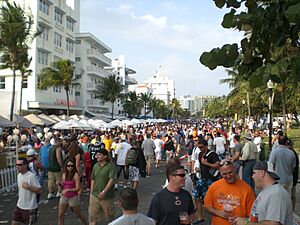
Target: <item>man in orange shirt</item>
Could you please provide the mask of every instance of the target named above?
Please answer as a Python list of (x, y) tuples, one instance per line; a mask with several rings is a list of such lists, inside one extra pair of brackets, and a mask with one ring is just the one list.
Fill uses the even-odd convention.
[(220, 224), (225, 225), (231, 225), (235, 217), (242, 217), (244, 218), (250, 215), (252, 205), (255, 199), (255, 195), (251, 187), (245, 182), (238, 178), (236, 173), (235, 168), (231, 161), (225, 160), (220, 162), (220, 172), (223, 178), (213, 183), (209, 188), (206, 194), (204, 201), (204, 206), (209, 213), (212, 214), (212, 220), (211, 225), (218, 225)]

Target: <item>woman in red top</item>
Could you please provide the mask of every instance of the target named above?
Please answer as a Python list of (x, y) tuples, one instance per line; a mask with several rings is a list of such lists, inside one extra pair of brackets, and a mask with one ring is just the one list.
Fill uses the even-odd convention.
[(86, 225), (88, 224), (86, 220), (83, 216), (80, 211), (80, 200), (78, 194), (79, 189), (80, 191), (80, 177), (76, 170), (75, 165), (75, 161), (71, 159), (67, 159), (64, 165), (64, 170), (62, 176), (62, 190), (61, 197), (59, 202), (58, 217), (58, 225), (63, 225), (64, 223), (64, 219), (65, 213), (68, 207), (69, 206), (70, 206), (78, 217), (82, 222), (82, 223)]

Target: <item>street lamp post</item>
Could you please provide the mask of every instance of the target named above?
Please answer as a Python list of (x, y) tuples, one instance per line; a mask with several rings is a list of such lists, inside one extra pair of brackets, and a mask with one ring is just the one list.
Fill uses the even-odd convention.
[(245, 103), (246, 103), (244, 99), (242, 101), (243, 106), (242, 110), (243, 114), (243, 118), (241, 119), (245, 120), (245, 109), (244, 111), (245, 107)]
[(272, 148), (272, 128), (273, 124), (272, 119), (272, 99), (273, 89), (274, 85), (271, 79), (267, 82), (267, 85), (269, 93), (269, 152), (271, 152)]

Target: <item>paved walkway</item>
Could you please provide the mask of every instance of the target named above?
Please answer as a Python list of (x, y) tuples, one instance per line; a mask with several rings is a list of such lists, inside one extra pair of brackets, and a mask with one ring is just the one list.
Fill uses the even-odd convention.
[[(153, 168), (152, 171), (153, 171), (152, 175), (148, 178), (141, 178), (141, 180), (138, 188), (139, 204), (139, 212), (146, 214), (151, 200), (154, 194), (160, 190), (162, 185), (165, 181), (165, 167), (163, 166), (157, 169)], [(57, 209), (59, 198), (48, 200), (46, 200), (47, 191), (45, 190), (42, 194), (41, 203), (39, 207), (40, 215), (39, 213), (39, 218), (36, 224), (41, 225), (57, 225), (57, 216), (58, 214)], [(7, 193), (0, 194), (0, 224), (11, 224), (11, 217), (17, 201), (17, 190)], [(65, 220), (65, 225), (77, 225), (81, 224), (74, 214), (68, 208), (67, 213)], [(81, 210), (83, 214), (87, 219), (88, 215), (88, 193), (83, 193), (81, 200)], [(297, 201), (295, 213), (300, 216), (300, 183), (297, 187)], [(121, 216), (121, 210), (117, 208), (117, 216)], [(298, 216), (299, 222), (294, 224), (300, 225), (300, 218)], [(205, 218), (209, 217), (206, 213)], [(104, 223), (98, 223), (102, 225)]]

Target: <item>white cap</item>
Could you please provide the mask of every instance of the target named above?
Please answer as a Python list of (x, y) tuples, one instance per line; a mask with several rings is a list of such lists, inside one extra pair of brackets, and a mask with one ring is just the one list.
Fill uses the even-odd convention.
[(32, 156), (37, 155), (37, 154), (34, 149), (29, 149), (26, 153), (27, 156)]

